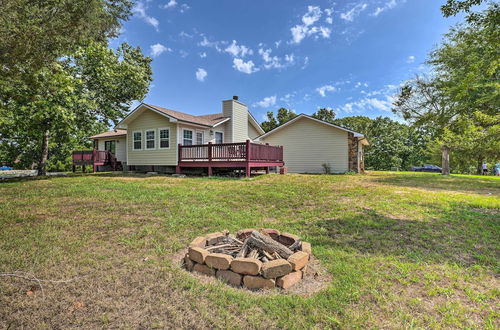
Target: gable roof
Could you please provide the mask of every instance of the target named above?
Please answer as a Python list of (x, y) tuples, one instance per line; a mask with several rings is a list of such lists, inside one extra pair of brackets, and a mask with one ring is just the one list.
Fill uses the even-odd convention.
[(196, 116), (185, 113), (179, 111), (168, 109), (154, 105), (143, 103), (141, 103), (118, 123), (115, 127), (119, 127), (130, 118), (135, 113), (139, 110), (145, 108), (153, 111), (157, 113), (166, 117), (172, 121), (176, 122), (177, 121), (209, 127), (214, 127), (230, 119), (229, 117), (224, 117), (222, 113), (210, 114), (206, 115)]
[(301, 113), (291, 120), (269, 131), (258, 137), (258, 139), (260, 139), (268, 136), (293, 123), (302, 118), (306, 118), (326, 125), (342, 130), (348, 132), (353, 133), (354, 137), (356, 137), (367, 140), (366, 139), (363, 134), (356, 132), (351, 130), (331, 123), (323, 120), (318, 119), (308, 115)]
[(168, 115), (169, 116), (174, 118), (180, 121), (202, 125), (212, 127), (217, 125), (229, 119), (229, 117), (224, 117), (222, 113), (211, 114), (196, 116), (181, 112), (149, 104), (143, 104)]
[(91, 136), (91, 138), (101, 138), (112, 137), (125, 136), (127, 135), (127, 131), (122, 129), (116, 129), (110, 131)]

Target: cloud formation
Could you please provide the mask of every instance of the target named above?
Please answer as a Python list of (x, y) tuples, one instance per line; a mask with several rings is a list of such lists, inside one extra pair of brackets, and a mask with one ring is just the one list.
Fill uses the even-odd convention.
[(165, 52), (173, 51), (171, 49), (159, 43), (157, 43), (155, 44), (150, 46), (151, 54), (152, 57), (156, 57)]
[(154, 27), (157, 32), (159, 32), (159, 21), (155, 18), (148, 15), (147, 16), (146, 9), (147, 9), (144, 4), (144, 3), (140, 2), (136, 2), (138, 3), (133, 7), (132, 12), (142, 19), (148, 24)]
[(316, 88), (316, 90), (322, 97), (326, 97), (326, 93), (328, 92), (332, 92), (336, 90), (336, 88), (334, 86), (330, 85), (325, 85), (318, 88)]
[(195, 74), (197, 80), (201, 82), (204, 82), (208, 74), (207, 71), (201, 68), (198, 68)]
[(369, 6), (368, 5), (367, 3), (360, 3), (356, 5), (353, 8), (346, 12), (340, 14), (340, 18), (347, 21), (351, 22), (354, 21), (355, 17), (356, 17)]
[(276, 99), (277, 99), (276, 95), (272, 95), (274, 96), (264, 97), (262, 100), (255, 103), (254, 104), (255, 107), (258, 107), (267, 108), (276, 104)]
[[(290, 29), (292, 35), (292, 39), (291, 43), (298, 44), (305, 38), (314, 35), (317, 39), (319, 35), (324, 38), (329, 38), (331, 33), (331, 28), (324, 26), (319, 26), (315, 25), (320, 19), (323, 13), (320, 7), (316, 6), (308, 6), (308, 10), (302, 17), (302, 24), (296, 25)], [(327, 22), (331, 15), (332, 11), (328, 8), (328, 13), (325, 8), (325, 12), (327, 16)]]
[(246, 62), (242, 59), (236, 57), (233, 61), (233, 66), (236, 70), (247, 74), (251, 74), (255, 72), (260, 71), (259, 70), (251, 60), (250, 60)]
[(253, 54), (253, 50), (243, 45), (237, 45), (236, 39), (232, 41), (232, 42), (224, 51), (230, 54), (234, 57), (244, 57), (248, 55), (252, 55)]

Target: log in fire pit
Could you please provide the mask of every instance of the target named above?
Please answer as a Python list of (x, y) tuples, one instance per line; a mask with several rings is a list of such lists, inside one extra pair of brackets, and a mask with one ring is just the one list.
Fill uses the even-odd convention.
[(188, 252), (184, 258), (184, 266), (188, 270), (219, 278), (229, 284), (237, 287), (242, 286), (249, 289), (257, 289), (278, 287), (286, 289), (300, 282), (306, 272), (311, 253), (311, 245), (295, 235), (287, 233), (282, 233), (274, 229), (263, 229), (259, 231), (252, 229), (245, 229), (239, 231), (235, 236), (226, 231), (209, 234), (205, 236), (195, 238), (189, 246)]

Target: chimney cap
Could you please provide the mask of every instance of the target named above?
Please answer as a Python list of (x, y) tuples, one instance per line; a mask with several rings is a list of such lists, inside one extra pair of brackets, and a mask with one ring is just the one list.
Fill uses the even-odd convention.
[(239, 97), (235, 95), (234, 97), (233, 95), (233, 100), (234, 100), (238, 101)]

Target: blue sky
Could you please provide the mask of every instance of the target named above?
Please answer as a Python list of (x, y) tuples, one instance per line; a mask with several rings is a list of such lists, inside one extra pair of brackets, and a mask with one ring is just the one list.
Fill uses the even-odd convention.
[(312, 114), (320, 107), (334, 108), (338, 117), (355, 115), (378, 116), (393, 116), (390, 110), (391, 97), (401, 82), (425, 70), (423, 63), (428, 52), (438, 43), (445, 32), (462, 17), (444, 19), (439, 9), (444, 0), (287, 1), (198, 0), (144, 0), (136, 3), (133, 17), (124, 24), (120, 36), (111, 42), (112, 47), (124, 41), (142, 48), (143, 52), (152, 57), (154, 80), (144, 102), (193, 114), (220, 113), (222, 100), (238, 95), (258, 120), (263, 121), (267, 111), (285, 107), (300, 113)]

